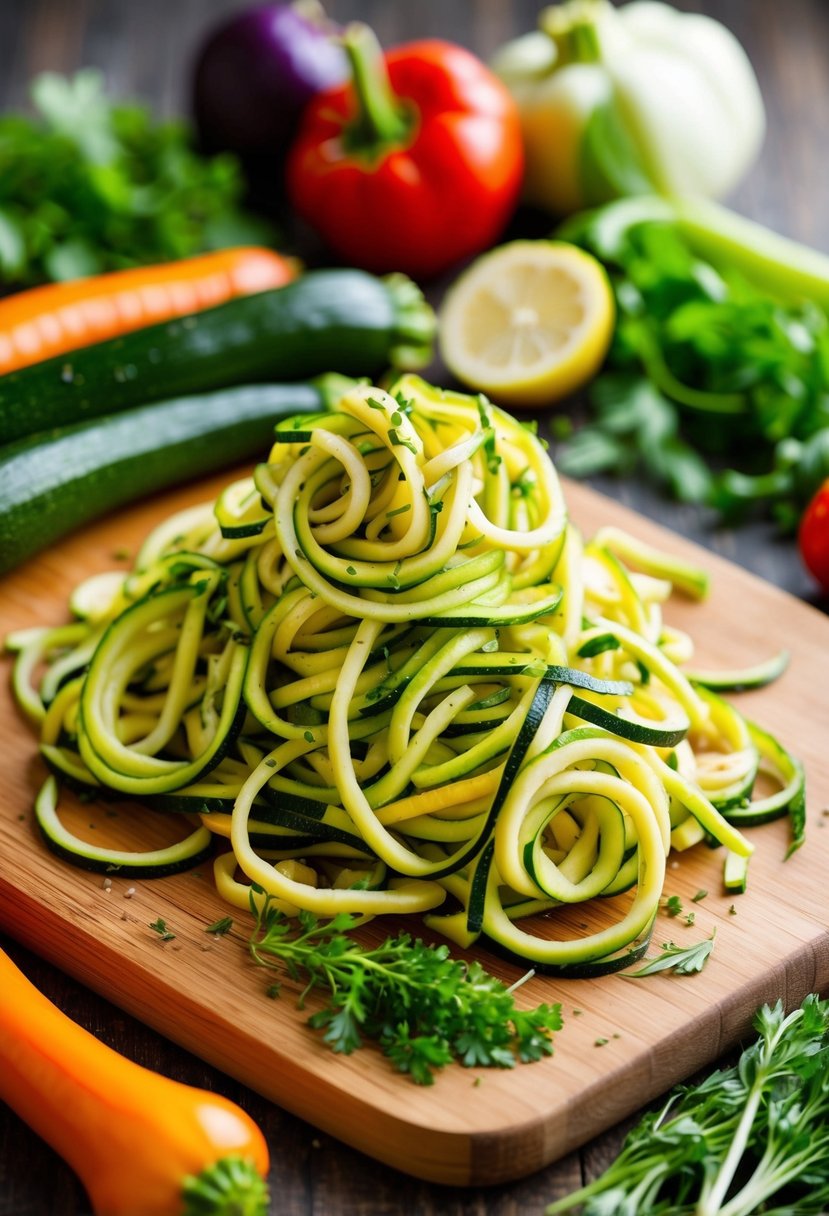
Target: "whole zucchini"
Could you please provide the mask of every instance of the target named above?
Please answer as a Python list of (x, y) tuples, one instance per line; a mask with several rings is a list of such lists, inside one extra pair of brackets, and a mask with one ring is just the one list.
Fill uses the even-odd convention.
[(0, 573), (6, 572), (78, 526), (145, 495), (209, 473), (251, 457), (267, 457), (275, 421), (286, 414), (323, 411), (345, 390), (342, 376), (322, 377), (314, 383), (236, 387), (209, 394), (158, 402), (104, 418), (84, 422), (21, 440), (0, 450)]
[(329, 371), (368, 377), (391, 366), (412, 367), (428, 361), (435, 326), (434, 315), (414, 283), (400, 274), (381, 279), (354, 269), (312, 271), (284, 287), (229, 301), (223, 305), (129, 333), (0, 377), (0, 445), (40, 432), (159, 400), (241, 384), (303, 380)]

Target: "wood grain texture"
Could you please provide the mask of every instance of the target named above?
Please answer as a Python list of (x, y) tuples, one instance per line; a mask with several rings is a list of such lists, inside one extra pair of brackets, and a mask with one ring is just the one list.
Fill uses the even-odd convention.
[[(235, 931), (216, 941), (204, 929), (228, 911), (213, 888), (210, 866), (153, 882), (82, 872), (51, 856), (39, 839), (30, 813), (34, 794), (44, 774), (29, 730), (15, 710), (6, 680), (0, 687), (0, 756), (6, 793), (0, 815), (0, 920), (16, 938), (150, 1026), (301, 1118), (395, 1168), (431, 1181), (461, 1186), (498, 1184), (528, 1175), (571, 1151), (722, 1053), (744, 1034), (759, 1003), (782, 996), (788, 1005), (829, 984), (829, 937), (819, 915), (829, 844), (818, 809), (829, 800), (829, 776), (821, 721), (803, 687), (822, 688), (829, 682), (829, 622), (823, 615), (722, 560), (705, 555), (714, 575), (714, 593), (704, 606), (677, 599), (668, 618), (694, 634), (703, 666), (744, 666), (786, 641), (792, 652), (791, 666), (779, 683), (741, 698), (747, 712), (798, 751), (808, 768), (811, 831), (809, 845), (784, 864), (787, 825), (781, 822), (751, 833), (757, 847), (748, 894), (737, 899), (720, 891), (720, 856), (702, 845), (671, 863), (665, 888), (696, 913), (694, 928), (661, 917), (655, 937), (695, 940), (717, 929), (716, 948), (702, 976), (634, 981), (617, 976), (582, 982), (537, 977), (522, 987), (522, 1002), (561, 1001), (566, 1019), (552, 1059), (511, 1071), (447, 1070), (433, 1088), (419, 1089), (392, 1073), (380, 1055), (370, 1050), (337, 1059), (308, 1031), (294, 998), (300, 987), (287, 982), (282, 1000), (266, 1000), (262, 973), (247, 959), (246, 942), (252, 923), (245, 913), (235, 915)], [(113, 567), (116, 549), (134, 553), (149, 528), (181, 506), (210, 499), (227, 475), (152, 500), (75, 535), (4, 579), (0, 601), (0, 634), (31, 624), (64, 620), (66, 596), (79, 577)], [(701, 551), (579, 486), (566, 487), (572, 515), (586, 536), (609, 519), (648, 540), (700, 561)], [(129, 813), (75, 805), (72, 826), (97, 842), (155, 844), (170, 832), (170, 819), (150, 816), (149, 826), (129, 826)], [(608, 904), (597, 900), (572, 912), (572, 920), (595, 927), (603, 923)], [(522, 972), (480, 952), (486, 966), (513, 983)], [(176, 936), (165, 944), (148, 926), (160, 916)], [(363, 931), (374, 941), (391, 929), (379, 920)], [(695, 906), (690, 900), (700, 888), (711, 893)]]

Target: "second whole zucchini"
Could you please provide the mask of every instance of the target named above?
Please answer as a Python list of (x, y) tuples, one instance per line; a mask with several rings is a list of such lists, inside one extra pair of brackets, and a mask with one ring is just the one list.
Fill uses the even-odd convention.
[(112, 510), (151, 493), (268, 452), (276, 419), (288, 414), (323, 411), (343, 390), (344, 377), (323, 376), (313, 383), (243, 386), (202, 395), (163, 401), (23, 439), (0, 450), (0, 574), (6, 572), (77, 527)]
[(382, 279), (355, 269), (315, 270), (285, 286), (232, 300), (223, 305), (126, 334), (0, 377), (0, 444), (155, 401), (241, 384), (303, 380), (328, 372), (368, 377), (390, 367), (417, 367), (429, 360), (435, 324), (434, 315), (415, 284), (400, 274)]

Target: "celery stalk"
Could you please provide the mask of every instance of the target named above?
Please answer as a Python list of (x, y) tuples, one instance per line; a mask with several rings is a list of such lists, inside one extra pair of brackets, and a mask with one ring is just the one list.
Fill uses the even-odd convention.
[(809, 299), (829, 313), (829, 257), (801, 243), (783, 236), (710, 200), (682, 198), (669, 201), (668, 205), (683, 234), (696, 252), (719, 267), (732, 267), (756, 285), (781, 298), (789, 300)]
[(810, 300), (829, 313), (829, 257), (801, 243), (778, 234), (720, 204), (700, 198), (645, 195), (620, 200), (572, 217), (555, 233), (562, 240), (572, 239), (587, 228), (600, 255), (612, 261), (629, 229), (643, 223), (662, 222), (675, 225), (695, 252), (721, 270), (738, 272), (759, 288), (785, 301)]

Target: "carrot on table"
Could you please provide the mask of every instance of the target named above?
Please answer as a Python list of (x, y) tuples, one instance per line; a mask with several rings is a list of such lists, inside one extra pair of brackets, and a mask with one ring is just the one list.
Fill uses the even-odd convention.
[(136, 268), (65, 282), (41, 286), (0, 299), (0, 375), (159, 322), (222, 304), (229, 299), (279, 287), (296, 277), (298, 263), (267, 248), (247, 246), (226, 249), (171, 263)]

